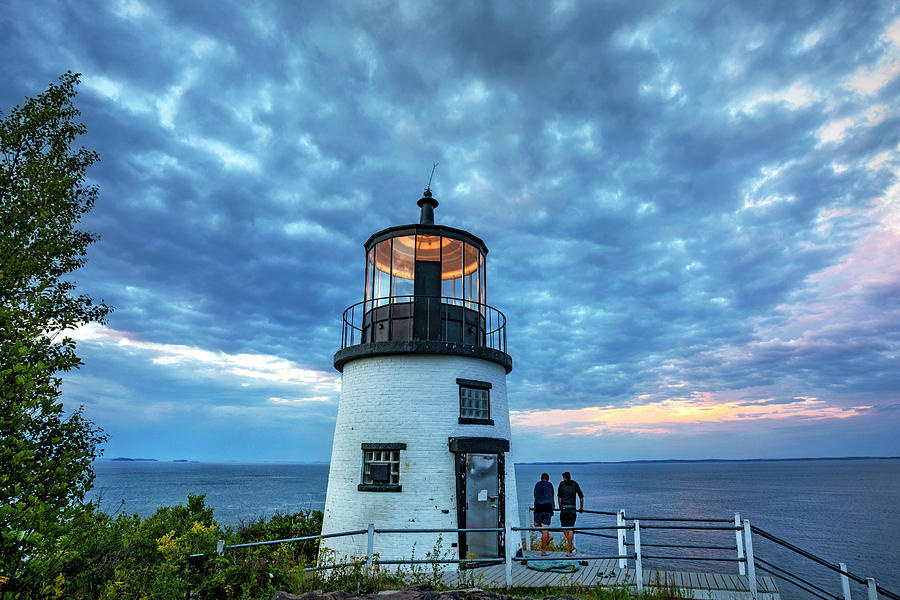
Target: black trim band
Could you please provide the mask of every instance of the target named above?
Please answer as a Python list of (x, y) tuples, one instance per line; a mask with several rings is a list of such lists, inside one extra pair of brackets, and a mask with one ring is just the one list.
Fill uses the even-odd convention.
[(461, 378), (457, 378), (456, 383), (460, 385), (472, 388), (485, 389), (492, 389), (492, 383), (483, 381), (465, 379)]
[(458, 417), (458, 424), (487, 425), (493, 426), (495, 424), (493, 419), (484, 419), (468, 417)]
[(422, 224), (409, 224), (390, 227), (377, 232), (371, 235), (364, 245), (367, 252), (373, 245), (386, 239), (407, 235), (437, 235), (454, 238), (465, 241), (477, 246), (486, 255), (488, 250), (483, 240), (467, 231), (444, 225)]
[(402, 486), (398, 484), (358, 484), (358, 491), (365, 492), (402, 492)]
[(509, 451), (509, 440), (496, 438), (478, 437), (450, 437), (448, 439), (450, 452), (457, 453), (476, 453), (501, 454)]
[(460, 355), (487, 360), (501, 365), (508, 374), (512, 369), (512, 357), (504, 352), (483, 346), (434, 341), (411, 340), (409, 341), (393, 341), (366, 343), (349, 346), (335, 353), (333, 360), (334, 367), (341, 373), (347, 361), (374, 356), (398, 354)]
[(365, 451), (382, 450), (405, 450), (407, 446), (406, 443), (361, 443), (361, 449)]

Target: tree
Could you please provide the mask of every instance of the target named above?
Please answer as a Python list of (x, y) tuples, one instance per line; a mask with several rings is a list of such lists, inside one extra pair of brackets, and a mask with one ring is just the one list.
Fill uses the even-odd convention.
[(66, 416), (61, 400), (61, 374), (81, 366), (74, 342), (65, 332), (92, 322), (103, 323), (111, 307), (76, 293), (76, 284), (67, 277), (86, 262), (86, 250), (98, 237), (77, 228), (97, 198), (98, 188), (85, 182), (86, 169), (99, 159), (96, 152), (72, 145), (85, 130), (73, 101), (80, 75), (66, 72), (44, 92), (0, 116), (0, 466), (0, 589), (5, 597), (37, 595), (45, 583), (54, 581), (53, 565), (58, 561), (67, 530), (86, 508), (85, 495), (93, 483), (92, 461), (101, 455), (100, 445), (107, 439), (100, 429), (83, 415), (83, 406)]

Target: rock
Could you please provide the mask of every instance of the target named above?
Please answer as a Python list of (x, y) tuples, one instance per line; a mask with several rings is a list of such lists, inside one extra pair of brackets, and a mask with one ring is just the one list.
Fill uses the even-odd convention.
[(317, 590), (299, 595), (289, 593), (281, 591), (276, 592), (271, 600), (345, 600), (354, 595), (347, 592), (341, 591), (336, 591), (326, 592), (322, 590)]
[[(348, 592), (338, 591), (327, 592), (320, 590), (297, 595), (279, 591), (273, 596), (272, 600), (412, 600), (532, 600), (515, 598), (478, 588), (473, 588), (462, 590), (452, 590), (436, 592), (431, 584), (426, 582), (412, 585), (402, 590), (388, 590), (363, 596), (356, 596)], [(541, 600), (580, 600), (572, 595), (549, 596)]]
[(293, 594), (288, 593), (283, 591), (277, 591), (271, 600), (298, 600), (301, 596)]
[(434, 591), (434, 589), (430, 582), (425, 582), (416, 584), (407, 587), (405, 591), (423, 591), (421, 592), (430, 591)]

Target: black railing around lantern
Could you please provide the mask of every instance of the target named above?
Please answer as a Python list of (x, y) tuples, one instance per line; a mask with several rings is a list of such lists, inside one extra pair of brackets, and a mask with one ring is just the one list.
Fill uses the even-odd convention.
[(378, 298), (355, 303), (343, 312), (342, 340), (341, 349), (369, 343), (400, 341), (427, 341), (478, 346), (506, 353), (506, 317), (500, 310), (483, 303), (451, 297), (409, 295)]

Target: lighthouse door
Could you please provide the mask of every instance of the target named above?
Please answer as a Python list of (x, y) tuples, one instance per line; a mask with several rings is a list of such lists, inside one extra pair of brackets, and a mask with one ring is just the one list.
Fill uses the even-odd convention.
[[(466, 507), (466, 528), (497, 528), (500, 523), (499, 463), (497, 454), (485, 454), (467, 453), (466, 459), (465, 495)], [(496, 558), (500, 556), (499, 533), (495, 532), (466, 532), (466, 554), (468, 558)]]

